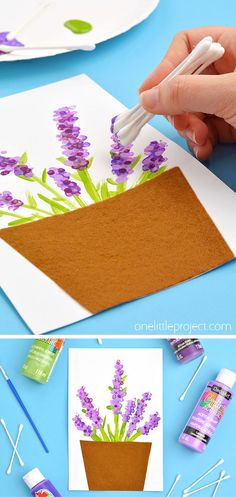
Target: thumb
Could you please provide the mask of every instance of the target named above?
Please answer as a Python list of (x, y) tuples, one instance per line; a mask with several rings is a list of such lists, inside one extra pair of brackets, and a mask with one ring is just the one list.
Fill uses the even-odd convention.
[(144, 92), (140, 95), (141, 103), (145, 110), (154, 114), (169, 115), (174, 115), (181, 114), (185, 112), (201, 112), (216, 115), (227, 120), (227, 112), (232, 118), (232, 105), (235, 105), (235, 116), (236, 114), (236, 104), (232, 103), (236, 101), (236, 73), (230, 73), (222, 75), (181, 75), (174, 78), (168, 82)]

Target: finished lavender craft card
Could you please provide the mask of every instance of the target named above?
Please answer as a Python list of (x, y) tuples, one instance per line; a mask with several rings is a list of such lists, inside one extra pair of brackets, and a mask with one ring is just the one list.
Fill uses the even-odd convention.
[[(1, 287), (34, 334), (44, 333), (81, 320), (106, 309), (164, 289), (200, 275), (233, 259), (236, 253), (236, 232), (234, 214), (236, 207), (236, 194), (189, 154), (149, 125), (145, 126), (135, 143), (124, 147), (119, 143), (113, 129), (114, 117), (125, 108), (84, 74), (30, 91), (2, 99), (0, 105), (2, 119), (0, 139), (0, 224), (2, 228), (0, 245)], [(19, 287), (15, 283), (16, 279), (22, 283)]]
[(162, 382), (163, 378), (162, 359), (162, 349), (69, 349), (69, 387), (68, 410), (69, 448), (69, 490), (134, 491), (163, 491), (163, 399)]

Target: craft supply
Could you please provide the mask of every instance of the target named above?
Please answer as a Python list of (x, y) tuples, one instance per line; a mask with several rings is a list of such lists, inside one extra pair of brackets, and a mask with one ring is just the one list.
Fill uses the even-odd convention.
[(223, 464), (224, 463), (224, 459), (220, 459), (219, 461), (208, 470), (196, 480), (188, 487), (183, 491), (184, 494), (190, 491), (195, 485), (201, 481), (212, 472), (219, 466)]
[(175, 479), (175, 480), (172, 485), (167, 495), (166, 496), (166, 497), (170, 497), (172, 494), (177, 484), (181, 478), (181, 476), (182, 475), (178, 474)]
[[(176, 76), (182, 74), (200, 74), (204, 69), (224, 55), (224, 48), (218, 43), (213, 42), (212, 37), (208, 36), (201, 40), (187, 57), (169, 74), (161, 82), (159, 86), (164, 84), (172, 79)], [(123, 145), (127, 145), (131, 143), (135, 140), (142, 128), (153, 116), (153, 114), (145, 111), (141, 104), (138, 104), (134, 107), (124, 112), (118, 116), (114, 124), (114, 129), (120, 141)]]
[(217, 493), (221, 483), (225, 475), (226, 474), (224, 470), (220, 473), (220, 477), (218, 483), (216, 485), (214, 492), (213, 491), (212, 497), (215, 497)]
[[(205, 489), (217, 484), (219, 482), (219, 479), (210, 483), (203, 486), (204, 487), (197, 488), (197, 489), (190, 492), (186, 494), (184, 494), (185, 497), (189, 497), (189, 496), (199, 492), (200, 491), (205, 490)], [(226, 475), (226, 476), (220, 479), (220, 482), (222, 482), (230, 479), (231, 477), (231, 475)]]
[(43, 272), (90, 312), (95, 313), (134, 299), (156, 292), (201, 274), (234, 258), (234, 255), (199, 201), (180, 169), (176, 167), (165, 172), (156, 178), (113, 198), (61, 215), (50, 217), (34, 222), (1, 230), (0, 235), (9, 244)]
[(171, 347), (174, 352), (177, 359), (177, 360), (183, 364), (187, 363), (197, 358), (203, 354), (204, 353), (204, 349), (199, 339), (195, 338), (189, 338), (177, 339), (173, 338), (175, 339), (169, 339), (168, 342), (169, 342)]
[(197, 376), (203, 366), (207, 360), (207, 356), (205, 355), (199, 365), (197, 369), (191, 379), (188, 385), (183, 393), (178, 400), (183, 401), (186, 395), (190, 388)]
[(31, 349), (22, 368), (21, 373), (25, 376), (37, 382), (44, 384), (48, 382), (64, 346), (65, 339), (51, 339), (36, 339), (33, 344)]
[(32, 495), (36, 497), (44, 496), (57, 497), (62, 497), (61, 495), (53, 485), (50, 480), (46, 479), (37, 467), (26, 474), (23, 478), (24, 481), (30, 490)]
[(221, 369), (215, 380), (209, 382), (206, 387), (185, 428), (179, 439), (179, 442), (189, 448), (198, 452), (204, 452), (220, 420), (221, 420), (228, 405), (233, 396), (233, 391), (232, 389), (236, 380), (236, 375), (234, 372), (227, 369)]
[(0, 370), (8, 385), (17, 401), (21, 407), (36, 434), (44, 449), (48, 454), (49, 451), (36, 426), (30, 415), (21, 398), (15, 387), (8, 376), (6, 372), (3, 368), (4, 367), (0, 366)]
[(97, 340), (99, 345), (102, 345), (103, 343), (102, 337), (101, 339), (100, 336)]
[(9, 41), (13, 39), (27, 26), (36, 18), (38, 18), (39, 14), (41, 14), (43, 10), (56, 0), (41, 0), (34, 10), (29, 14), (27, 14), (27, 15), (23, 22), (18, 27), (18, 28), (13, 31), (9, 33), (8, 32), (7, 38)]
[(76, 34), (84, 34), (91, 31), (93, 28), (93, 26), (88, 22), (82, 20), (76, 19), (71, 19), (73, 20), (69, 20), (65, 21), (64, 26), (71, 31)]
[(11, 473), (13, 463), (16, 453), (19, 443), (20, 438), (23, 428), (23, 424), (20, 424), (19, 426), (18, 433), (14, 449), (12, 455), (11, 460), (9, 466), (7, 470), (7, 474), (10, 475)]
[(23, 467), (24, 465), (24, 463), (18, 451), (16, 446), (13, 441), (11, 436), (7, 428), (5, 421), (2, 419), (1, 418), (1, 423), (6, 433), (9, 440), (18, 459), (21, 466)]
[(0, 51), (4, 52), (5, 53), (15, 55), (15, 51), (22, 52), (33, 50), (71, 50), (69, 51), (75, 50), (79, 50), (79, 49), (87, 51), (93, 50), (95, 49), (95, 45), (91, 43), (87, 43), (85, 44), (79, 44), (67, 45), (69, 44), (61, 45), (34, 45), (20, 46), (16, 46), (0, 44)]

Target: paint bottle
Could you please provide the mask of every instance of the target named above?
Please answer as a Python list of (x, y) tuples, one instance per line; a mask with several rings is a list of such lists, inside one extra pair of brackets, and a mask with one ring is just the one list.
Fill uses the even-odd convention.
[(36, 497), (62, 497), (56, 489), (49, 480), (45, 479), (45, 478), (39, 470), (40, 469), (36, 468), (27, 473), (23, 478), (23, 479), (26, 484), (31, 491), (31, 494)]
[(64, 339), (49, 339), (36, 339), (34, 342), (25, 362), (22, 368), (21, 373), (25, 376), (31, 379), (40, 383), (44, 384), (48, 382), (58, 359), (62, 351), (64, 344)]
[(180, 443), (191, 449), (201, 453), (204, 452), (209, 442), (212, 437), (219, 422), (222, 418), (227, 407), (233, 397), (233, 393), (232, 389), (236, 380), (236, 375), (234, 372), (227, 369), (221, 369), (215, 380), (208, 383), (185, 428), (179, 439)]
[(193, 360), (197, 358), (202, 355), (203, 355), (204, 351), (204, 349), (202, 345), (198, 339), (196, 338), (185, 338), (183, 339), (169, 339), (168, 342), (169, 342), (172, 349), (173, 350), (178, 361), (184, 364)]

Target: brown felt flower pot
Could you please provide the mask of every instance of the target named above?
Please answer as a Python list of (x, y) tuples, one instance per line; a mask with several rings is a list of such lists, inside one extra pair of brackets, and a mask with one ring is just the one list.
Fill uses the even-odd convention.
[(80, 441), (89, 490), (105, 490), (142, 491), (144, 487), (150, 452), (152, 443), (143, 442), (108, 442)]

